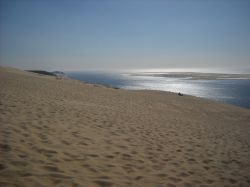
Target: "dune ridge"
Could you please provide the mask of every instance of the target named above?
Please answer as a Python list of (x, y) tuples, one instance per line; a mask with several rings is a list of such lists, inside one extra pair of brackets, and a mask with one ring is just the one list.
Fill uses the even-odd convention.
[(107, 187), (122, 187), (129, 186), (136, 187), (223, 186), (250, 186), (250, 110), (190, 96), (179, 97), (177, 94), (158, 91), (133, 91), (109, 88), (99, 85), (88, 84), (68, 79), (59, 80), (54, 77), (27, 72), (10, 68), (0, 67), (0, 181), (0, 186), (38, 186)]

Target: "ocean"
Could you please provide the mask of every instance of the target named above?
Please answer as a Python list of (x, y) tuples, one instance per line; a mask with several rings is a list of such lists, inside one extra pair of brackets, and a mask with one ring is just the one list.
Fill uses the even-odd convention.
[(67, 76), (73, 79), (95, 84), (100, 84), (120, 88), (134, 90), (156, 90), (167, 91), (186, 94), (222, 102), (250, 109), (250, 79), (227, 79), (223, 80), (217, 79), (212, 80), (196, 79), (190, 79), (187, 77), (161, 77), (150, 75), (144, 74), (138, 75), (127, 73), (121, 73), (99, 72), (91, 72), (66, 72)]

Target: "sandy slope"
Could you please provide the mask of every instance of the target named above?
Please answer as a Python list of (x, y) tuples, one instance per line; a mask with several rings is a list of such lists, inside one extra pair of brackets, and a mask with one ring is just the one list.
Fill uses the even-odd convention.
[(250, 186), (250, 110), (245, 109), (188, 96), (181, 97), (171, 93), (155, 91), (128, 91), (81, 83), (73, 80), (57, 80), (53, 77), (39, 75), (8, 68), (0, 68), (0, 186), (69, 186), (102, 187), (131, 186), (135, 187), (192, 186)]

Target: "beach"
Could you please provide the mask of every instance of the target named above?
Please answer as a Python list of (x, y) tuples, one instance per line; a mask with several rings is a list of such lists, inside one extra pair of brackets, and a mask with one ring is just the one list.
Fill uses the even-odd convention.
[(186, 95), (180, 97), (175, 93), (159, 91), (117, 89), (100, 85), (83, 83), (79, 81), (70, 79), (58, 79), (53, 76), (41, 75), (11, 68), (0, 67), (0, 186), (39, 186), (106, 187), (162, 187), (225, 186), (250, 186), (250, 110), (222, 103)]

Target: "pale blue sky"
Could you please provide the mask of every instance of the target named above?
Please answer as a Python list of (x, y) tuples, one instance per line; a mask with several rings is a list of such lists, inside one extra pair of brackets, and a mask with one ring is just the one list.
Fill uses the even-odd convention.
[(102, 69), (116, 68), (120, 69), (147, 68), (226, 68), (250, 68), (250, 0), (244, 0), (136, 0), (98, 0), (92, 0), (86, 1), (74, 0), (1, 0), (0, 30), (0, 49), (1, 65), (18, 67), (24, 69), (69, 70)]

